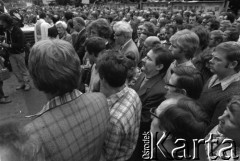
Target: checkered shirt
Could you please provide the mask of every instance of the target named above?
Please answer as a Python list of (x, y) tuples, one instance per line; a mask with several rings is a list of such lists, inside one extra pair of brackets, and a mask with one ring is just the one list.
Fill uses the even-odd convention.
[(126, 87), (118, 93), (112, 95), (108, 98), (108, 102), (110, 109), (110, 124), (108, 130), (107, 136), (104, 145), (103, 152), (101, 160), (114, 161), (125, 161), (130, 158), (136, 146), (139, 132), (141, 113), (141, 109), (142, 107), (140, 99), (137, 93), (131, 88)]
[(107, 131), (109, 120), (109, 111), (106, 98), (103, 94), (99, 93), (94, 93), (82, 94), (79, 90), (74, 90), (73, 92), (65, 94), (66, 95), (60, 97), (56, 97), (51, 100), (44, 106), (44, 110), (31, 122), (25, 126), (25, 130), (34, 138), (37, 138), (40, 142), (45, 150), (45, 157), (47, 161), (97, 161), (100, 159), (101, 153), (102, 148)]

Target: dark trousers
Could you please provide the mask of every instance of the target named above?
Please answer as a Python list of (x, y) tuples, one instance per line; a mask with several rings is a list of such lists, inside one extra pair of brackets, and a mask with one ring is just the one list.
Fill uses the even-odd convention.
[(3, 81), (0, 81), (0, 98), (3, 98), (4, 97), (3, 86)]

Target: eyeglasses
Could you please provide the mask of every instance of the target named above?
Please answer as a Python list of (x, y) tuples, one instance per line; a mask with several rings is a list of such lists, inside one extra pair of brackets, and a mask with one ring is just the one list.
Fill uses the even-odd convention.
[(155, 117), (159, 119), (160, 119), (160, 117), (156, 115), (155, 110), (157, 109), (154, 107), (150, 109), (150, 114)]
[(114, 36), (118, 37), (122, 35), (121, 33), (115, 33)]

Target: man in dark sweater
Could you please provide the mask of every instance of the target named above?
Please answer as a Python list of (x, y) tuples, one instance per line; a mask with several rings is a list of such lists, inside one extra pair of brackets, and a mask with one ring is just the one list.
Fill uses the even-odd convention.
[(240, 93), (240, 44), (233, 42), (224, 42), (217, 46), (215, 50), (212, 55), (213, 56), (210, 62), (210, 69), (214, 74), (207, 82), (205, 85), (202, 93), (199, 100), (202, 104), (209, 116), (210, 125), (206, 132), (210, 132), (208, 131), (218, 124), (218, 117), (223, 114), (229, 100), (233, 95), (239, 95)]

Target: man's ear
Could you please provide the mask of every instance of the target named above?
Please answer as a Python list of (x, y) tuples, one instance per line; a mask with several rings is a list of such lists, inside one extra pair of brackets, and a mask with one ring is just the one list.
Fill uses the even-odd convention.
[(235, 69), (238, 64), (238, 62), (236, 61), (234, 61), (229, 64), (229, 68), (234, 69)]
[(184, 89), (182, 89), (182, 95), (183, 93), (186, 97), (187, 95), (187, 91)]
[(156, 70), (160, 71), (161, 70), (163, 69), (164, 65), (162, 64), (160, 64), (156, 66)]
[(220, 44), (222, 41), (220, 39), (216, 39), (218, 40), (214, 40), (216, 41), (215, 44), (216, 46)]

